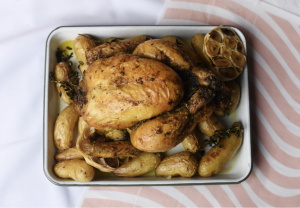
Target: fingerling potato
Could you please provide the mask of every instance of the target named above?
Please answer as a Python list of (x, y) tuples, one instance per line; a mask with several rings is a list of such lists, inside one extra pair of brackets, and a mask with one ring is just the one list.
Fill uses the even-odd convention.
[(188, 151), (192, 153), (196, 153), (200, 148), (201, 147), (199, 139), (199, 135), (200, 136), (198, 131), (200, 130), (197, 131), (197, 129), (194, 129), (187, 137), (186, 136), (182, 142), (183, 147)]
[(54, 168), (54, 171), (57, 176), (61, 178), (71, 178), (76, 181), (83, 182), (88, 182), (92, 180), (95, 174), (95, 171), (93, 167), (87, 164), (84, 160), (75, 159), (73, 160), (68, 160), (62, 161), (56, 164)]
[(187, 177), (191, 177), (196, 173), (197, 169), (197, 161), (195, 157), (190, 152), (186, 151), (185, 151), (170, 156), (165, 158), (156, 169), (155, 174), (157, 175), (155, 176), (172, 177), (176, 176)]
[[(214, 112), (216, 115), (221, 117), (222, 116), (229, 115), (233, 112), (234, 112), (238, 105), (240, 101), (241, 93), (240, 87), (238, 83), (234, 81), (228, 81), (230, 82), (225, 82), (225, 86), (232, 92), (232, 94), (229, 106), (225, 108), (219, 108), (221, 107), (216, 108)], [(223, 112), (225, 111), (226, 113)]]
[(204, 36), (201, 34), (198, 34), (194, 35), (191, 41), (191, 44), (193, 48), (199, 56), (200, 57), (203, 64), (207, 67), (211, 66), (210, 65), (209, 61), (208, 61), (203, 53)]
[(216, 146), (212, 148), (204, 155), (200, 161), (198, 169), (199, 175), (203, 177), (208, 177), (219, 172), (231, 159), (236, 153), (240, 147), (242, 142), (242, 127), (241, 123), (237, 122), (236, 121), (233, 125), (232, 123), (231, 129), (236, 129), (236, 133), (234, 132), (229, 133), (229, 138), (222, 138), (222, 140)]
[(69, 148), (72, 147), (73, 138), (73, 134), (74, 128), (79, 116), (75, 109), (75, 105), (69, 105), (60, 113), (56, 120), (56, 121), (54, 129), (54, 142), (56, 147), (61, 150), (64, 150)]
[(74, 41), (74, 50), (76, 57), (79, 63), (79, 67), (82, 74), (83, 75), (85, 71), (88, 67), (86, 58), (85, 53), (86, 51), (96, 47), (96, 45), (95, 41), (87, 36), (83, 35), (78, 35)]
[[(68, 80), (69, 76), (71, 70), (67, 63), (63, 62), (61, 62), (56, 65), (54, 72), (55, 79), (60, 82), (65, 82)], [(69, 105), (73, 102), (70, 98), (66, 93), (65, 89), (61, 86), (61, 83), (56, 83), (56, 87), (59, 94), (59, 95), (63, 101), (64, 102)]]
[(118, 168), (116, 169), (112, 172), (114, 175), (126, 177), (134, 177), (142, 175), (148, 172), (149, 172), (157, 167), (161, 161), (161, 157), (160, 154), (156, 153), (142, 152), (141, 154), (136, 157), (131, 159), (128, 163), (122, 165)]
[(206, 121), (200, 122), (198, 123), (198, 127), (202, 133), (210, 137), (213, 136), (215, 131), (217, 130), (224, 129), (223, 125), (220, 123), (214, 114), (212, 114)]
[(55, 157), (57, 161), (61, 161), (75, 159), (84, 159), (84, 158), (81, 153), (77, 150), (76, 146), (72, 147), (61, 152), (57, 154), (56, 155)]

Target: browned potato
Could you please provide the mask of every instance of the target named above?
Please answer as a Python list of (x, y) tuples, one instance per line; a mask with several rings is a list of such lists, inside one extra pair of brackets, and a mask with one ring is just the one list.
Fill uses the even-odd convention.
[(75, 109), (75, 105), (69, 105), (61, 112), (57, 118), (55, 125), (54, 132), (54, 142), (57, 148), (61, 150), (69, 149), (72, 145), (73, 139), (73, 133), (74, 127), (77, 121), (79, 116)]
[(230, 82), (225, 82), (225, 86), (232, 92), (231, 100), (229, 106), (225, 108), (220, 108), (220, 107), (215, 109), (214, 113), (218, 116), (222, 117), (223, 116), (227, 116), (231, 114), (236, 108), (238, 105), (240, 100), (241, 92), (240, 87), (238, 83), (234, 81), (228, 81)]
[[(68, 80), (69, 76), (71, 70), (67, 63), (63, 62), (61, 62), (57, 64), (54, 71), (54, 76), (57, 81), (64, 82)], [(62, 86), (61, 88), (61, 83), (56, 83), (56, 87), (58, 91), (59, 95), (63, 101), (64, 102), (69, 105), (70, 104), (73, 102), (70, 98), (66, 93), (65, 89)]]
[(194, 129), (187, 137), (186, 136), (182, 142), (182, 144), (186, 150), (192, 153), (196, 153), (200, 148), (201, 147), (200, 145), (199, 136), (200, 136), (198, 131), (200, 130), (197, 131), (197, 129)]
[(237, 122), (235, 122), (230, 128), (237, 132), (235, 133), (229, 133), (229, 138), (222, 138), (222, 140), (216, 146), (216, 147), (211, 148), (202, 158), (199, 164), (198, 171), (200, 175), (204, 177), (208, 177), (219, 172), (231, 159), (235, 154), (240, 147), (242, 142), (242, 127), (241, 123)]
[(217, 118), (212, 114), (206, 121), (200, 122), (198, 123), (198, 127), (202, 133), (210, 137), (213, 136), (215, 131), (217, 130), (224, 129), (223, 125), (219, 122)]
[(132, 159), (127, 163), (122, 165), (118, 168), (113, 171), (112, 173), (118, 176), (129, 177), (134, 177), (142, 175), (148, 172), (149, 172), (157, 167), (161, 161), (161, 157), (159, 153), (154, 153), (142, 152), (141, 154), (136, 157)]
[(71, 178), (76, 181), (83, 182), (88, 182), (92, 180), (94, 176), (95, 172), (93, 167), (87, 164), (84, 160), (75, 159), (73, 160), (68, 160), (62, 161), (56, 164), (54, 168), (54, 171), (57, 176), (61, 178)]
[(197, 161), (195, 157), (190, 152), (186, 151), (185, 151), (170, 156), (165, 158), (156, 169), (156, 173), (155, 171), (156, 176), (171, 177), (177, 176), (186, 177), (191, 177), (196, 173), (197, 169)]
[(191, 44), (193, 48), (199, 56), (201, 59), (203, 64), (207, 67), (211, 66), (210, 65), (210, 64), (205, 57), (203, 53), (204, 36), (201, 34), (198, 34), (194, 35), (191, 41)]
[(83, 75), (85, 70), (86, 71), (88, 67), (86, 58), (85, 53), (87, 51), (95, 47), (96, 47), (96, 45), (95, 41), (87, 36), (83, 35), (78, 35), (80, 36), (77, 36), (74, 42), (74, 50), (75, 54), (80, 66), (80, 70)]
[(194, 66), (199, 67), (204, 67), (204, 65), (201, 60), (200, 56), (196, 53), (180, 39), (173, 36), (165, 36), (161, 38), (161, 39), (169, 41), (176, 44), (181, 50), (185, 52), (190, 59), (194, 65)]
[(87, 121), (86, 123), (80, 115), (78, 122), (78, 130), (79, 134), (82, 134), (83, 133), (85, 128), (90, 127), (87, 123)]
[(57, 161), (69, 160), (74, 159), (84, 159), (84, 158), (81, 153), (77, 150), (76, 146), (72, 147), (61, 152), (57, 154), (56, 155), (55, 157)]

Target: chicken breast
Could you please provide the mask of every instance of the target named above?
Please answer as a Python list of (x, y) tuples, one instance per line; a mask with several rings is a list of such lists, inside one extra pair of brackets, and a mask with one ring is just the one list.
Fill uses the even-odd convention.
[(183, 84), (178, 74), (169, 67), (164, 64), (154, 60), (147, 59), (132, 55), (127, 54), (125, 55), (119, 55), (104, 59), (99, 59), (92, 64), (87, 70), (80, 85), (79, 92), (75, 98), (76, 110), (89, 125), (97, 129), (124, 129), (132, 126), (141, 121), (171, 110), (180, 102), (183, 96), (184, 92)]

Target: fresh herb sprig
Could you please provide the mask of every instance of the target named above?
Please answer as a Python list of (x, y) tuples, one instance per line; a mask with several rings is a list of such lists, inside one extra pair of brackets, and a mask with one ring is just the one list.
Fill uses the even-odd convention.
[[(56, 80), (56, 79), (53, 72), (50, 72), (50, 80), (55, 83), (59, 83), (62, 88), (66, 91), (66, 95), (73, 101), (77, 93), (79, 82), (80, 79), (77, 71), (72, 70), (72, 67), (73, 63), (69, 60), (73, 57), (73, 53), (68, 54), (67, 51), (68, 50), (62, 50), (59, 48), (58, 47), (56, 53), (57, 63), (63, 62), (67, 63), (71, 70), (70, 71), (70, 75), (69, 75), (67, 80), (65, 81), (60, 81)], [(66, 49), (71, 50), (73, 49), (68, 46), (67, 45)], [(61, 97), (61, 92), (60, 95)]]
[[(233, 133), (236, 138), (238, 138), (241, 132), (242, 134), (243, 130), (243, 126), (241, 125), (237, 125), (239, 126), (235, 126), (226, 130), (224, 129), (220, 130), (216, 130), (214, 133), (214, 135), (210, 137), (211, 138), (205, 140), (202, 146), (202, 149), (208, 145), (210, 145), (212, 147), (216, 147), (220, 142), (223, 138), (228, 138), (230, 137), (230, 133)], [(219, 148), (222, 148), (222, 145), (219, 145)]]
[(69, 54), (68, 55), (67, 50), (62, 50), (59, 48), (58, 47), (56, 53), (57, 63), (64, 62), (68, 64), (70, 68), (71, 68), (73, 64), (72, 61), (69, 60), (73, 57), (73, 52)]
[[(77, 72), (73, 72), (74, 73), (72, 77), (72, 73), (71, 71), (71, 77), (66, 81), (60, 81), (56, 80), (53, 72), (50, 72), (50, 80), (55, 83), (59, 83), (62, 88), (66, 91), (66, 95), (73, 101), (77, 93), (77, 88), (79, 81), (78, 75), (75, 74), (79, 74)], [(72, 79), (73, 81), (70, 80)], [(60, 95), (61, 97), (61, 94)]]

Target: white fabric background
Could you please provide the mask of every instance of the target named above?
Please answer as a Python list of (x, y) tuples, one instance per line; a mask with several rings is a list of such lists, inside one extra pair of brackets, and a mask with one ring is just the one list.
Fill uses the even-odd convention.
[(48, 34), (58, 26), (67, 25), (155, 25), (165, 0), (143, 1), (139, 0), (131, 1), (118, 0), (110, 1), (91, 1), (67, 0), (63, 1), (53, 0), (49, 1), (15, 0), (6, 1), (2, 0), (0, 4), (0, 63), (0, 101), (1, 113), (0, 126), (1, 130), (0, 139), (0, 207), (75, 207), (84, 188), (76, 187), (59, 187), (48, 181), (43, 172), (42, 160), (43, 126), (43, 96), (44, 74), (45, 44)]
[[(49, 1), (15, 0), (6, 1), (2, 0), (0, 4), (0, 99), (1, 118), (0, 123), (0, 165), (0, 207), (75, 207), (84, 188), (78, 187), (61, 187), (51, 184), (44, 175), (42, 166), (43, 120), (43, 97), (45, 44), (48, 34), (57, 27), (65, 25), (154, 25), (164, 4), (164, 0), (110, 0), (101, 1), (89, 0), (84, 1), (74, 0), (66, 0), (62, 1), (56, 0)], [(299, 1), (294, 0), (289, 3), (299, 6)], [(298, 12), (293, 5), (293, 13)]]

